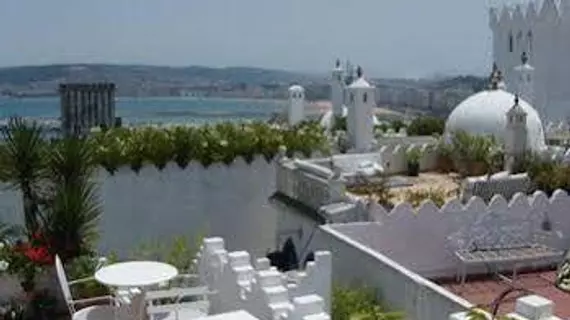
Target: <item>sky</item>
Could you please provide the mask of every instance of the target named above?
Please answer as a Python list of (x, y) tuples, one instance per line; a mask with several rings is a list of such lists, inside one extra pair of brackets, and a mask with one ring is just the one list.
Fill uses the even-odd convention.
[(60, 63), (108, 63), (180, 66), (199, 65), (218, 67), (231, 66), (250, 66), (322, 73), (327, 73), (337, 57), (361, 65), (367, 75), (378, 77), (419, 77), (455, 74), (488, 74), (491, 62), (491, 32), (488, 26), (488, 0), (95, 0), (0, 0), (0, 66), (37, 65)]

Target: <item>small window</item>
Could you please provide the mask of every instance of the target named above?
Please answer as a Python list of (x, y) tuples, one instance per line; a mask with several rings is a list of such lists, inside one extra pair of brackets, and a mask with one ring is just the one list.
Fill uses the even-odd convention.
[(509, 33), (508, 48), (509, 52), (513, 52), (514, 41), (512, 33), (510, 35)]
[(531, 30), (529, 30), (527, 34), (528, 48), (529, 52), (532, 52), (533, 46), (533, 34)]
[(351, 93), (350, 98), (350, 102), (353, 103), (354, 103), (355, 98), (353, 93)]
[(367, 103), (368, 99), (368, 97), (367, 93), (364, 93), (363, 96), (363, 103)]
[(522, 49), (523, 47), (523, 35), (522, 31), (519, 31), (517, 34), (516, 44), (517, 48)]

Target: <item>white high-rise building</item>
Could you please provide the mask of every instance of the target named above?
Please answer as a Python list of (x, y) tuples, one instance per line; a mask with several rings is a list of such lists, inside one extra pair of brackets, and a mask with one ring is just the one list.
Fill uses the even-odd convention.
[(489, 24), (493, 34), (493, 58), (499, 69), (503, 71), (509, 91), (518, 90), (517, 86), (519, 73), (516, 67), (520, 66), (520, 58), (523, 53), (528, 53), (528, 64), (536, 68), (532, 80), (532, 98), (524, 97), (529, 103), (534, 102), (534, 106), (540, 113), (544, 122), (565, 120), (570, 114), (570, 64), (568, 60), (570, 51), (570, 0), (561, 0), (559, 6), (555, 0), (542, 0), (542, 6), (538, 7), (533, 0), (524, 6), (496, 8), (491, 8)]

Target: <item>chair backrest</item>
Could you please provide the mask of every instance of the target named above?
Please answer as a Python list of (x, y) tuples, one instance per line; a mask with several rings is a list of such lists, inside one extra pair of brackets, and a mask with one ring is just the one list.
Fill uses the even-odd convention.
[(72, 302), (73, 301), (70, 289), (65, 272), (62, 262), (58, 255), (56, 255), (55, 258), (55, 263), (57, 275), (63, 295), (66, 302), (66, 303), (70, 309), (71, 314), (75, 312)]

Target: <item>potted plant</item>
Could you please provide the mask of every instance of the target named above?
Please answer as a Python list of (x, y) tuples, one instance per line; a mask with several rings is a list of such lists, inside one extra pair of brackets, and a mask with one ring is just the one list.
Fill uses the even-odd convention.
[(419, 176), (420, 166), (421, 151), (417, 148), (412, 148), (406, 152), (407, 168), (407, 172), (408, 176)]

